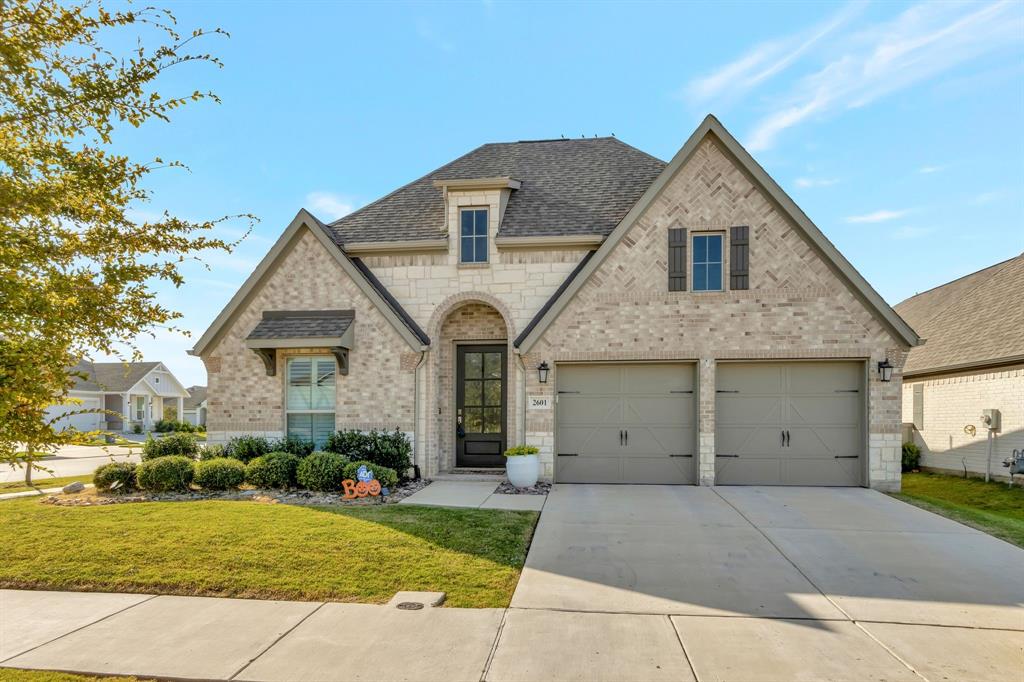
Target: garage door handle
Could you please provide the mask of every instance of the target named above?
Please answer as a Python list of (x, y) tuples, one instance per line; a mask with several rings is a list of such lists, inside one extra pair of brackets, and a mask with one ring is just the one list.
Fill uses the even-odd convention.
[(695, 391), (691, 390), (671, 390), (670, 393), (673, 394), (691, 394)]
[(738, 393), (741, 391), (737, 390), (716, 390), (716, 393)]
[(560, 390), (556, 392), (559, 394), (578, 394), (581, 392), (579, 391)]
[(739, 458), (739, 454), (716, 454), (715, 457), (718, 458)]
[(847, 456), (836, 456), (833, 458), (838, 459), (858, 459), (860, 455), (851, 455)]
[(577, 457), (579, 453), (559, 453), (558, 456), (561, 457)]
[(692, 458), (692, 454), (670, 454), (669, 456), (673, 458)]
[(621, 429), (619, 434), (620, 436), (620, 447), (623, 446), (624, 437), (623, 432)]

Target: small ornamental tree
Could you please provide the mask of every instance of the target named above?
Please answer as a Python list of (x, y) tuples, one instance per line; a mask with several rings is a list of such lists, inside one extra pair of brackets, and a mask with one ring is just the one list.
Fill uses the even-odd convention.
[(180, 265), (211, 250), (231, 251), (235, 244), (210, 235), (215, 225), (236, 215), (196, 223), (164, 212), (158, 219), (135, 221), (131, 212), (152, 199), (146, 180), (155, 170), (184, 166), (176, 161), (131, 158), (113, 151), (114, 137), (127, 126), (138, 127), (154, 118), (168, 123), (173, 112), (188, 103), (217, 97), (210, 92), (164, 95), (155, 88), (162, 73), (192, 63), (222, 66), (216, 57), (194, 49), (211, 34), (227, 35), (218, 28), (179, 35), (172, 13), (154, 8), (108, 10), (100, 3), (51, 0), (0, 0), (0, 462), (25, 467), (28, 481), (39, 454), (82, 437), (47, 419), (47, 405), (72, 403), (67, 394), (74, 384), (73, 365), (92, 354), (117, 355), (127, 346), (138, 359), (135, 337), (158, 326), (174, 331), (180, 314), (158, 303), (154, 282), (184, 283)]

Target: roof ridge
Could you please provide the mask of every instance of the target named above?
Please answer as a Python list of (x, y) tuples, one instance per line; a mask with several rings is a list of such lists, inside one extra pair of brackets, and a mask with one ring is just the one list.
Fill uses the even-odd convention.
[(944, 283), (935, 286), (915, 294), (896, 304), (896, 306), (900, 306), (914, 299), (965, 279), (982, 273), (988, 270), (1003, 266), (1019, 258), (1024, 257), (1024, 251), (1022, 253), (1005, 260), (966, 274)]

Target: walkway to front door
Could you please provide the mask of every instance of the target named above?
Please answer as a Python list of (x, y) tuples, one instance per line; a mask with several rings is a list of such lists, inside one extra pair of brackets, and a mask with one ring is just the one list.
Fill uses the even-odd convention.
[(457, 351), (456, 394), (456, 467), (504, 467), (503, 453), (506, 448), (507, 392), (507, 345), (459, 345)]

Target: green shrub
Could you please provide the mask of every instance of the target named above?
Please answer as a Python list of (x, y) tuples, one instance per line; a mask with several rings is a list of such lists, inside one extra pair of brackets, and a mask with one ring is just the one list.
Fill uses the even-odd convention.
[(142, 425), (138, 423), (137, 423), (132, 426), (132, 432), (135, 434), (141, 434), (142, 432)]
[(136, 475), (138, 486), (142, 489), (156, 492), (171, 491), (187, 491), (193, 479), (195, 465), (192, 459), (182, 456), (167, 456), (142, 462), (137, 468)]
[(230, 439), (224, 447), (224, 456), (238, 459), (246, 463), (271, 451), (270, 442), (266, 438), (257, 436), (245, 435)]
[(390, 432), (373, 430), (368, 432), (350, 431), (340, 431), (330, 436), (323, 449), (341, 454), (354, 461), (365, 461), (394, 470), (402, 477), (406, 476), (411, 465), (411, 446), (405, 434), (397, 430)]
[(133, 491), (137, 488), (136, 473), (136, 464), (129, 462), (112, 462), (100, 466), (94, 471), (93, 482), (97, 490), (101, 492), (110, 492), (121, 493)]
[(236, 488), (245, 481), (246, 471), (246, 465), (237, 459), (229, 458), (216, 458), (198, 462), (195, 466), (194, 482), (202, 488), (208, 490), (224, 490)]
[(269, 453), (251, 460), (246, 467), (246, 481), (252, 485), (261, 488), (285, 488), (294, 487), (296, 482), (297, 469), (300, 463), (300, 458), (292, 453), (279, 451)]
[(159, 439), (150, 438), (144, 443), (141, 457), (143, 461), (170, 456), (183, 456), (195, 459), (199, 453), (199, 447), (196, 438), (190, 434), (184, 433), (176, 433)]
[(360, 466), (366, 466), (368, 470), (372, 471), (375, 479), (379, 481), (383, 487), (392, 488), (398, 483), (398, 474), (392, 469), (366, 461), (356, 461), (345, 465), (343, 479), (358, 480), (357, 473)]
[(902, 446), (902, 472), (911, 472), (919, 469), (920, 459), (920, 449), (914, 442), (905, 442)]
[(519, 445), (507, 449), (504, 453), (505, 457), (523, 456), (530, 455), (534, 455), (539, 453), (539, 448), (535, 446), (525, 445)]
[(272, 451), (289, 453), (301, 458), (307, 456), (314, 451), (315, 447), (314, 443), (294, 436), (290, 436), (270, 444)]
[(336, 491), (340, 489), (343, 478), (344, 467), (349, 461), (340, 454), (329, 452), (313, 452), (299, 463), (296, 474), (297, 481), (300, 486), (311, 490), (322, 491)]
[(203, 461), (212, 459), (225, 457), (225, 447), (220, 444), (212, 444), (200, 448), (199, 455), (199, 460)]
[(154, 431), (162, 433), (167, 432), (186, 432), (191, 433), (197, 430), (195, 426), (187, 422), (171, 419), (160, 419), (154, 426)]

